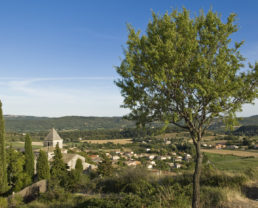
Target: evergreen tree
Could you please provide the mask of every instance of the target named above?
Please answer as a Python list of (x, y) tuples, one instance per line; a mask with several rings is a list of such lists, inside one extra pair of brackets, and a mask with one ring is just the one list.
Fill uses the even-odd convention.
[(34, 157), (32, 149), (32, 142), (30, 136), (27, 134), (25, 138), (25, 171), (32, 179), (34, 175)]
[(103, 176), (101, 177), (106, 176), (110, 176), (112, 174), (113, 170), (112, 163), (110, 159), (104, 154), (102, 156), (103, 159), (102, 162), (99, 163), (97, 171), (98, 175)]
[(82, 160), (81, 159), (77, 159), (75, 167), (75, 170), (80, 173), (82, 173), (83, 169)]
[(63, 162), (62, 155), (61, 151), (58, 144), (57, 144), (55, 149), (54, 152), (53, 162), (51, 164), (51, 170), (50, 170), (52, 182), (55, 184), (53, 185), (58, 185), (65, 186), (68, 173), (67, 169), (67, 165)]
[(0, 100), (0, 194), (6, 192), (8, 188), (7, 183), (7, 172), (6, 161), (5, 144), (4, 121), (2, 111), (2, 104)]
[(44, 151), (40, 150), (39, 156), (37, 162), (36, 168), (37, 172), (38, 180), (47, 179), (51, 178), (50, 177), (50, 171), (48, 161), (47, 155)]

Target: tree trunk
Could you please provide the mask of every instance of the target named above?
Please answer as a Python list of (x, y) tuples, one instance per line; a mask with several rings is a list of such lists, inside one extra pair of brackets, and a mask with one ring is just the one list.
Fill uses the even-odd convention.
[(196, 153), (195, 164), (195, 171), (193, 177), (193, 191), (192, 204), (192, 208), (200, 208), (200, 180), (201, 170), (202, 158), (200, 145), (200, 141), (196, 141), (195, 144)]

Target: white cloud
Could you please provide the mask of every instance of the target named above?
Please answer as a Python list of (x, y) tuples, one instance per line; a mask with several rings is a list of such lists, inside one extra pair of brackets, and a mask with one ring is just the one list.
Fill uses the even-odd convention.
[[(59, 77), (57, 78), (41, 78), (23, 79), (19, 78), (15, 79), (7, 78), (0, 78), (1, 89), (0, 90), (0, 95), (4, 105), (4, 113), (7, 114), (31, 115), (44, 116), (60, 116), (69, 115), (114, 116), (120, 116), (126, 114), (126, 110), (119, 107), (123, 102), (118, 89), (113, 84), (114, 77)], [(63, 86), (63, 82), (68, 82), (73, 86), (73, 82), (81, 81), (82, 85), (69, 88)], [(50, 81), (54, 81), (54, 85), (49, 84)], [(91, 80), (91, 83), (87, 83), (86, 80)], [(105, 84), (99, 84), (105, 82)]]

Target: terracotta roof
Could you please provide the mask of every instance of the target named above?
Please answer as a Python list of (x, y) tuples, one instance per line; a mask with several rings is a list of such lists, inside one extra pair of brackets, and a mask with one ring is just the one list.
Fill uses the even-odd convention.
[(62, 139), (54, 128), (52, 128), (49, 133), (46, 137), (45, 140), (49, 141), (50, 139), (51, 141), (58, 140), (62, 140)]

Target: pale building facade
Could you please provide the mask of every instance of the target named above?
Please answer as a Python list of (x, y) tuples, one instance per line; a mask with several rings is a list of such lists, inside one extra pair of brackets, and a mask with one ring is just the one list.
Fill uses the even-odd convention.
[(61, 148), (62, 150), (63, 146), (63, 139), (62, 139), (54, 128), (52, 128), (49, 133), (46, 137), (44, 141), (44, 147), (53, 147), (55, 148), (58, 143), (59, 148)]

